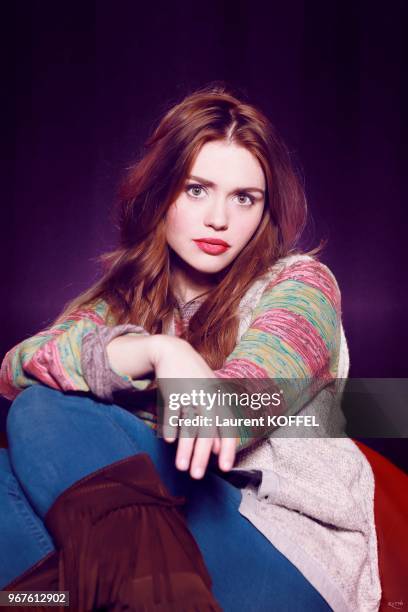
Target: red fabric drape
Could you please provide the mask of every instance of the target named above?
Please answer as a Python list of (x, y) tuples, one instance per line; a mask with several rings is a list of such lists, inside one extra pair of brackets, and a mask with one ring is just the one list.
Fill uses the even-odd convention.
[(408, 475), (401, 470), (379, 453), (362, 443), (354, 440), (369, 462), (374, 473), (375, 483), (374, 510), (378, 544), (379, 567), (382, 592), (380, 612), (389, 612), (396, 609), (401, 610), (408, 608)]

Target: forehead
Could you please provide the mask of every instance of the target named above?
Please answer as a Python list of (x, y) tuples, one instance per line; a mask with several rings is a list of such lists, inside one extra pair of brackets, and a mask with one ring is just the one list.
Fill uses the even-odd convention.
[(221, 186), (241, 186), (265, 188), (265, 180), (262, 168), (256, 157), (247, 149), (234, 143), (223, 141), (211, 141), (203, 145), (196, 157), (190, 170), (190, 174), (204, 178)]

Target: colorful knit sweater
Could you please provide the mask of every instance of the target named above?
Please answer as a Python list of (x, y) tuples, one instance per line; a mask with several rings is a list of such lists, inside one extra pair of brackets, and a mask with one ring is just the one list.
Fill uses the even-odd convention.
[[(336, 377), (339, 349), (341, 317), (339, 288), (333, 275), (324, 264), (307, 257), (283, 267), (279, 261), (267, 275), (256, 282), (241, 302), (239, 311), (241, 318), (240, 339), (222, 367), (214, 372), (219, 379), (234, 378), (267, 378), (296, 379), (302, 382), (291, 401), (295, 406), (285, 406), (286, 412), (296, 412), (323, 387)], [(13, 400), (21, 390), (33, 384), (40, 383), (59, 390), (88, 392), (101, 396), (93, 382), (89, 360), (83, 358), (83, 346), (92, 347), (93, 353), (105, 348), (91, 339), (105, 331), (105, 339), (114, 337), (118, 333), (141, 333), (143, 329), (132, 326), (116, 326), (105, 301), (99, 300), (93, 307), (76, 311), (62, 322), (23, 341), (8, 352), (4, 359), (0, 374), (0, 394)], [(179, 336), (200, 302), (196, 300), (176, 309), (169, 334)], [(116, 388), (131, 387), (140, 391), (145, 390), (150, 383), (151, 379), (133, 380), (111, 368), (112, 383)], [(139, 410), (133, 411), (151, 426), (156, 428), (156, 416), (150, 411)], [(241, 431), (240, 448), (250, 446), (254, 439), (248, 429)], [(258, 284), (262, 290), (253, 311), (254, 288)], [(247, 331), (242, 334), (242, 323)], [(283, 270), (277, 273), (280, 264)]]

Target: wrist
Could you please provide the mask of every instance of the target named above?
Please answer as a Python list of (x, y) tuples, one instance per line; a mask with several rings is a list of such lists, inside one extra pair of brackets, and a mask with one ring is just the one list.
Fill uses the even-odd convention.
[(134, 379), (149, 375), (154, 369), (149, 357), (149, 344), (150, 336), (135, 336), (131, 334), (127, 334), (117, 337), (107, 344), (106, 351), (109, 363), (112, 369), (116, 372)]
[(186, 346), (190, 346), (186, 341), (175, 336), (170, 336), (163, 334), (157, 334), (149, 336), (148, 351), (148, 357), (153, 369), (156, 370), (162, 362), (165, 359), (170, 355), (174, 354), (174, 352)]

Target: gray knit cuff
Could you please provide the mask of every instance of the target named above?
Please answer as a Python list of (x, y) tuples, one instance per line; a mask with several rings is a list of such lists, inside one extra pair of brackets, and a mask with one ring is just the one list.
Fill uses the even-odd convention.
[[(98, 398), (113, 404), (113, 392), (120, 390), (134, 390), (135, 386), (130, 377), (124, 375), (122, 376), (113, 370), (110, 365), (106, 349), (109, 342), (119, 336), (131, 333), (145, 336), (150, 334), (143, 327), (130, 324), (123, 324), (112, 327), (106, 326), (98, 326), (92, 331), (85, 335), (82, 340), (81, 359), (82, 372), (91, 392)], [(150, 381), (143, 381), (148, 384)]]

